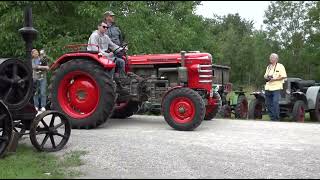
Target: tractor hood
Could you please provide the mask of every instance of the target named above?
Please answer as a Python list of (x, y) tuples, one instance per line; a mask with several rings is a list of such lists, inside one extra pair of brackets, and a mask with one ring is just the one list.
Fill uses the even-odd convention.
[[(128, 56), (128, 63), (131, 64), (137, 64), (135, 65), (142, 64), (174, 64), (181, 63), (181, 54), (179, 53), (176, 53), (172, 54), (156, 54), (142, 55), (138, 55)], [(207, 53), (185, 53), (187, 54), (185, 56), (186, 60), (191, 60), (212, 61), (212, 57), (211, 54)]]

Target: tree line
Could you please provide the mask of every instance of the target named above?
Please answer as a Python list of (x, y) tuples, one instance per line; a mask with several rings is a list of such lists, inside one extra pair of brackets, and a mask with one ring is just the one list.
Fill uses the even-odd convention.
[(98, 22), (102, 20), (105, 10), (112, 10), (116, 15), (117, 24), (125, 35), (125, 41), (129, 43), (129, 55), (136, 54), (178, 53), (182, 50), (189, 51), (194, 50), (211, 53), (213, 57), (213, 63), (231, 66), (231, 82), (240, 85), (251, 85), (260, 86), (264, 84), (263, 75), (271, 52), (279, 53), (280, 61), (285, 65), (288, 76), (319, 80), (320, 74), (319, 60), (320, 56), (320, 2), (314, 1), (272, 1), (265, 12), (264, 23), (265, 29), (254, 29), (252, 21), (244, 19), (238, 14), (230, 14), (223, 16), (216, 15), (212, 18), (205, 18), (194, 13), (196, 8), (202, 1), (1, 1), (0, 6), (1, 25), (0, 39), (1, 57), (25, 57), (24, 43), (18, 30), (23, 27), (24, 17), (23, 19), (24, 9), (27, 5), (32, 5), (33, 19), (33, 27), (39, 31), (37, 39), (34, 43), (36, 49), (45, 48), (48, 55), (55, 59), (67, 51), (63, 47), (69, 44), (86, 43), (92, 31), (96, 29)]

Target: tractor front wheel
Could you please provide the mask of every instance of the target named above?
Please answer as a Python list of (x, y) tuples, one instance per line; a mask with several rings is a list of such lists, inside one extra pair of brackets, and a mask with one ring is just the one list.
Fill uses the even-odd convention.
[(173, 128), (177, 130), (188, 131), (193, 130), (199, 126), (203, 120), (206, 112), (205, 105), (200, 95), (195, 91), (191, 89), (187, 88), (178, 88), (180, 89), (175, 89), (168, 93), (164, 98), (162, 102), (162, 113), (167, 123)]
[(316, 99), (315, 109), (311, 111), (310, 112), (310, 119), (314, 121), (320, 121), (320, 92), (319, 92)]
[(231, 107), (229, 105), (225, 104), (226, 105), (223, 105), (220, 111), (221, 117), (224, 118), (231, 119), (232, 111)]
[(101, 66), (92, 61), (81, 59), (74, 60), (71, 60), (63, 64), (57, 69), (53, 73), (51, 81), (49, 98), (53, 109), (64, 113), (68, 117), (73, 128), (83, 129), (81, 128), (89, 129), (97, 127), (105, 122), (111, 114), (115, 103), (115, 86), (107, 71)]
[(292, 119), (297, 122), (304, 122), (305, 118), (305, 103), (303, 101), (299, 100), (295, 102), (293, 107), (292, 114)]
[(249, 107), (248, 118), (249, 119), (262, 119), (263, 114), (264, 104), (261, 100), (257, 99), (253, 99), (250, 103)]
[(235, 118), (240, 119), (247, 119), (248, 113), (248, 103), (247, 99), (244, 95), (240, 95), (238, 98), (237, 104), (235, 108)]

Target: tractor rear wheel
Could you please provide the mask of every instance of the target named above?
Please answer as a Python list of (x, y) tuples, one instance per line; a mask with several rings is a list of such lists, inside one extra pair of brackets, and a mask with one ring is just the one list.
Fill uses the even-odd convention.
[(199, 126), (203, 120), (206, 112), (205, 105), (202, 98), (197, 92), (191, 89), (187, 88), (178, 88), (180, 89), (175, 89), (168, 93), (164, 98), (162, 102), (162, 113), (167, 123), (173, 128), (177, 130), (188, 131), (193, 130)]
[(264, 104), (261, 100), (257, 99), (254, 99), (250, 102), (248, 114), (248, 119), (262, 119), (263, 111)]
[(305, 118), (305, 103), (303, 101), (299, 100), (295, 102), (293, 107), (292, 114), (292, 119), (297, 122), (304, 122)]
[(107, 71), (101, 66), (92, 61), (81, 59), (77, 59), (66, 62), (53, 72), (51, 83), (49, 87), (49, 98), (51, 103), (52, 109), (64, 113), (70, 120), (72, 127), (78, 129), (82, 128), (89, 129), (94, 128), (104, 123), (108, 119), (112, 112), (115, 102), (115, 86)]
[(320, 92), (319, 92), (316, 99), (315, 109), (311, 111), (310, 112), (310, 119), (313, 121), (320, 121)]
[(113, 113), (111, 117), (113, 118), (117, 118), (122, 119), (127, 118), (133, 115), (138, 111), (141, 104), (140, 102), (134, 101), (130, 101), (129, 99), (129, 101), (118, 103), (116, 103)]
[(240, 119), (247, 119), (248, 113), (248, 103), (247, 98), (243, 95), (239, 95), (241, 96), (238, 96), (237, 104), (235, 108), (235, 118)]

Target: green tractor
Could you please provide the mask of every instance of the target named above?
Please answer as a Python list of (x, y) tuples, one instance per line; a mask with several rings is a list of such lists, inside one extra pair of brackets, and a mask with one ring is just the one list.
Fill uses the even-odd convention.
[(235, 118), (240, 119), (247, 119), (248, 111), (248, 101), (246, 97), (242, 87), (239, 87), (239, 89), (234, 91), (232, 91), (232, 83), (229, 82), (230, 71), (231, 67), (221, 65), (213, 64), (212, 66), (214, 78), (213, 83), (213, 88), (216, 94), (217, 93), (220, 97), (221, 101), (221, 105), (218, 112), (217, 113), (220, 117), (225, 118), (231, 118), (232, 114), (234, 114)]

